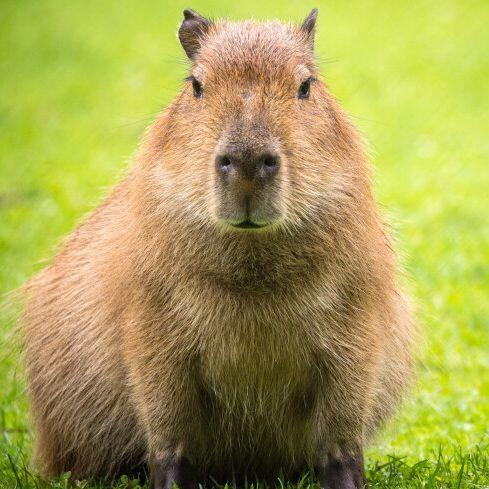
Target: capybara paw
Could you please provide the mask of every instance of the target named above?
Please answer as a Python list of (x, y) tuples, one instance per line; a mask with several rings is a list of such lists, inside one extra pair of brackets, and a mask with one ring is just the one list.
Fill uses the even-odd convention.
[(362, 452), (358, 451), (355, 455), (328, 456), (328, 461), (325, 466), (319, 468), (319, 477), (322, 489), (364, 489), (368, 487), (364, 469), (363, 456)]
[(173, 489), (175, 483), (181, 489), (197, 489), (198, 487), (195, 468), (187, 458), (175, 455), (168, 455), (161, 458), (154, 457), (150, 463), (150, 489)]

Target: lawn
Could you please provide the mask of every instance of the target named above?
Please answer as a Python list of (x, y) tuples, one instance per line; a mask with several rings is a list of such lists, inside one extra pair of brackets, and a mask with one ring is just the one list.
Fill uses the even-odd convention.
[[(489, 488), (489, 201), (489, 114), (488, 99), (489, 67), (489, 3), (485, 0), (411, 1), (368, 0), (306, 2), (197, 0), (192, 4), (159, 0), (87, 0), (80, 2), (0, 0), (0, 293), (4, 294), (19, 286), (51, 257), (59, 241), (97, 202), (126, 166), (145, 127), (178, 91), (187, 68), (175, 34), (184, 6), (213, 16), (302, 19), (314, 5), (320, 8), (317, 53), (324, 78), (369, 141), (375, 168), (376, 194), (394, 229), (406, 271), (406, 283), (416, 299), (420, 338), (417, 382), (398, 415), (367, 451), (367, 467), (372, 487), (387, 488), (428, 487)], [(12, 310), (0, 309), (0, 488), (69, 487), (66, 477), (51, 484), (41, 482), (26, 469), (31, 445), (20, 357), (11, 337)], [(123, 479), (115, 487), (132, 487), (136, 484)]]

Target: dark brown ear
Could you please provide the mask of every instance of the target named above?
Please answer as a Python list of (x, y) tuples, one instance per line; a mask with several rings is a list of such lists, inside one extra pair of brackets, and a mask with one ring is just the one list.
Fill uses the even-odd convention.
[(315, 29), (318, 12), (318, 8), (314, 8), (310, 13), (301, 26), (301, 30), (309, 41), (312, 46), (314, 43)]
[(184, 20), (181, 25), (178, 32), (178, 36), (182, 46), (184, 49), (188, 57), (193, 60), (200, 47), (202, 38), (207, 32), (212, 22), (203, 17), (196, 12), (190, 9), (183, 10)]

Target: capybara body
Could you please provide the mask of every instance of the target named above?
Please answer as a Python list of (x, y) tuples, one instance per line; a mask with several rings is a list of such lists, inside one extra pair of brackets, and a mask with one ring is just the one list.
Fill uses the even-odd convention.
[(324, 488), (358, 488), (364, 485), (362, 448), (396, 405), (410, 377), (412, 325), (406, 302), (396, 283), (396, 263), (372, 196), (368, 163), (361, 140), (349, 120), (318, 78), (312, 50), (316, 10), (299, 26), (274, 22), (213, 22), (187, 10), (178, 35), (193, 67), (183, 91), (149, 129), (126, 177), (68, 239), (58, 257), (26, 286), (28, 301), (23, 320), (33, 421), (36, 429), (35, 463), (46, 477), (70, 470), (75, 478), (115, 476), (149, 463), (152, 487), (170, 489), (174, 481), (184, 489), (210, 478), (232, 481), (244, 477), (273, 479), (315, 469)]

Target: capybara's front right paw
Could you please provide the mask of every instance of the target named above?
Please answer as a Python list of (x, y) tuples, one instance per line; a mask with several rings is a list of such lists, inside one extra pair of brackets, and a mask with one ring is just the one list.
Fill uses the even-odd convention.
[(173, 489), (174, 483), (181, 489), (197, 489), (198, 487), (195, 468), (187, 458), (175, 455), (167, 455), (161, 458), (153, 457), (150, 462), (150, 489)]

